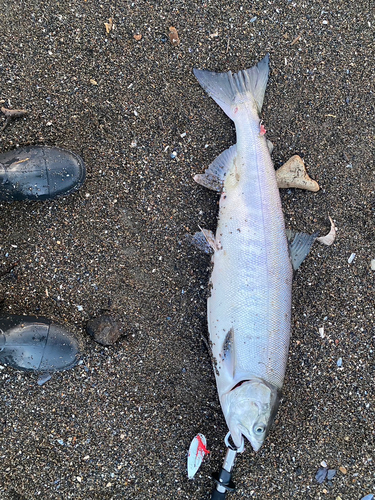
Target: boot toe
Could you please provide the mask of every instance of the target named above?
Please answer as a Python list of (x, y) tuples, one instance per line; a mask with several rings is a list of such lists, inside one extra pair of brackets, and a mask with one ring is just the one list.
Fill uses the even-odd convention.
[(0, 200), (10, 201), (19, 200), (38, 200), (51, 199), (75, 191), (81, 187), (85, 179), (86, 172), (83, 160), (76, 154), (60, 148), (44, 146), (31, 146), (0, 154)]
[(69, 369), (77, 363), (79, 356), (79, 342), (73, 334), (61, 326), (53, 323), (48, 318), (42, 318), (23, 316), (9, 316), (0, 319), (0, 362), (12, 366), (13, 368), (30, 371), (57, 371)]

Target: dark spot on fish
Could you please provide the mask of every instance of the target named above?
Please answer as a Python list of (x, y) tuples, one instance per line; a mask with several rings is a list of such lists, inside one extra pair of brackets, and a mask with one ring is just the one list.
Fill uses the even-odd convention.
[(220, 371), (219, 373), (218, 366), (217, 359), (212, 356), (212, 352), (211, 355), (213, 364), (213, 368), (216, 375), (219, 376), (220, 376)]
[(226, 335), (223, 343), (222, 352), (221, 356), (223, 360), (229, 355), (233, 344), (234, 332), (233, 326), (227, 333)]

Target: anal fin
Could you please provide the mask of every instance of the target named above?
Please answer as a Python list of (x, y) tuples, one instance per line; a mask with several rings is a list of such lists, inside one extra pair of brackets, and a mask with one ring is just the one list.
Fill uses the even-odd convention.
[(286, 230), (286, 233), (289, 244), (289, 248), (291, 261), (294, 272), (298, 269), (308, 254), (314, 242), (317, 237), (318, 233), (311, 235), (305, 233), (295, 232), (291, 230)]

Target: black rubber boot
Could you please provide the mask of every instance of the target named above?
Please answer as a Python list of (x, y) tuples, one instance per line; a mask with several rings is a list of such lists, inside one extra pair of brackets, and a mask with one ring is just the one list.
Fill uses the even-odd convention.
[(55, 371), (66, 370), (73, 367), (77, 362), (79, 358), (79, 345), (78, 341), (74, 335), (61, 326), (53, 323), (49, 319), (40, 317), (22, 316), (11, 315), (6, 317), (0, 317), (0, 363), (9, 365), (17, 369), (32, 371)]
[(31, 200), (42, 200), (51, 199), (61, 195), (66, 195), (79, 189), (85, 180), (86, 170), (82, 159), (76, 154), (60, 148), (44, 146), (27, 146), (0, 155), (0, 201)]

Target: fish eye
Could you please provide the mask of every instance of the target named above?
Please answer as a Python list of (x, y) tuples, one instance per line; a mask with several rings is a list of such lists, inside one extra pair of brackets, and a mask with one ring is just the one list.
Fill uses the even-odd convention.
[(265, 432), (266, 428), (265, 425), (261, 424), (257, 424), (259, 425), (254, 426), (254, 431), (257, 436), (261, 435)]

